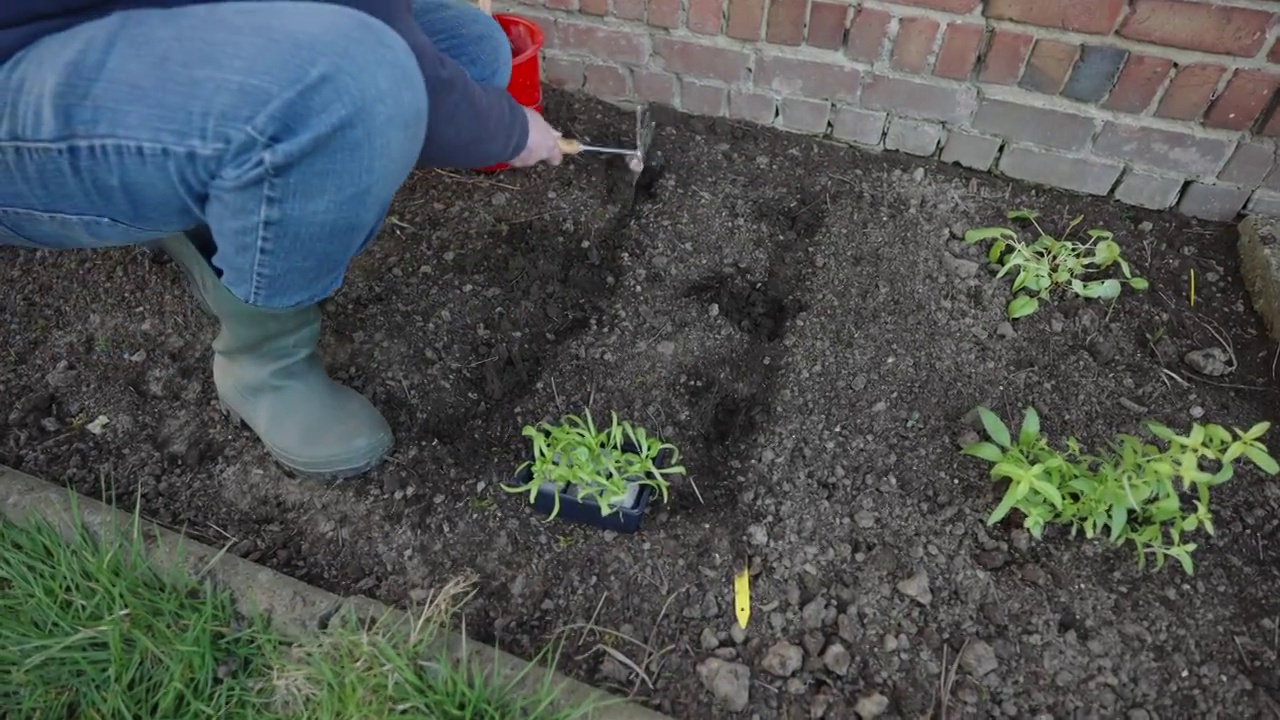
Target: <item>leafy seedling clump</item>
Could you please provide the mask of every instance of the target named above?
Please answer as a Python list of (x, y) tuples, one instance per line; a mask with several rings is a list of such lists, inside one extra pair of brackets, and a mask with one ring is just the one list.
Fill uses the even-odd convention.
[[(502, 486), (505, 491), (513, 493), (528, 493), (532, 503), (544, 483), (555, 486), (555, 505), (547, 520), (553, 520), (560, 510), (560, 493), (572, 492), (576, 500), (597, 505), (602, 516), (614, 511), (634, 487), (649, 486), (667, 502), (669, 482), (667, 476), (684, 473), (685, 469), (677, 463), (678, 451), (674, 445), (656, 440), (642, 428), (618, 419), (613, 412), (610, 426), (598, 428), (587, 410), (584, 418), (571, 414), (564, 415), (557, 424), (545, 421), (523, 427), (522, 435), (531, 439), (533, 452), (532, 457), (517, 469), (517, 474), (527, 469), (531, 470), (529, 481), (517, 487)], [(665, 450), (670, 453), (669, 462), (658, 463)]]
[[(1007, 227), (990, 227), (971, 229), (964, 234), (965, 243), (974, 244), (992, 241), (988, 253), (988, 262), (1000, 265), (997, 279), (1017, 270), (1011, 289), (1015, 296), (1007, 306), (1007, 317), (1015, 319), (1033, 314), (1054, 289), (1067, 288), (1084, 298), (1109, 300), (1118, 297), (1124, 283), (1139, 291), (1147, 289), (1149, 283), (1143, 278), (1134, 276), (1111, 232), (1101, 229), (1091, 229), (1086, 232), (1087, 241), (1068, 239), (1072, 232), (1083, 220), (1083, 215), (1074, 218), (1059, 239), (1049, 235), (1037, 221), (1039, 214), (1029, 210), (1014, 210), (1007, 214), (1009, 220), (1028, 220), (1039, 234), (1037, 239), (1029, 243), (1022, 240), (1014, 229)], [(1108, 269), (1117, 264), (1125, 279), (1093, 277), (1097, 273)]]
[[(1117, 545), (1132, 543), (1137, 553), (1139, 567), (1145, 567), (1147, 555), (1154, 555), (1157, 570), (1169, 556), (1178, 560), (1187, 574), (1193, 574), (1192, 553), (1198, 544), (1186, 541), (1185, 535), (1201, 528), (1211, 536), (1214, 531), (1209, 490), (1230, 480), (1235, 472), (1233, 463), (1244, 457), (1270, 476), (1280, 472), (1280, 468), (1259, 439), (1269, 430), (1269, 422), (1260, 422), (1247, 431), (1235, 430), (1235, 435), (1217, 424), (1193, 424), (1189, 433), (1181, 436), (1160, 423), (1146, 422), (1147, 429), (1166, 444), (1163, 448), (1128, 434), (1119, 434), (1100, 454), (1087, 454), (1074, 437), (1067, 438), (1065, 451), (1055, 450), (1041, 432), (1038, 412), (1028, 407), (1016, 438), (1002, 420), (989, 409), (981, 407), (977, 410), (989, 440), (965, 445), (960, 452), (992, 463), (991, 478), (1010, 482), (1002, 500), (988, 518), (988, 526), (998, 522), (1015, 509), (1024, 516), (1024, 527), (1039, 540), (1046, 523), (1069, 525), (1072, 537), (1082, 530), (1086, 538), (1105, 537)], [(1195, 491), (1186, 504), (1183, 494)]]

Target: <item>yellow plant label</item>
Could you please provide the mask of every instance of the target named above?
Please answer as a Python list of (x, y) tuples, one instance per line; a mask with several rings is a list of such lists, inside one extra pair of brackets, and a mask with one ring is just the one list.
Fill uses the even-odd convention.
[(747, 627), (751, 613), (749, 567), (744, 567), (734, 578), (735, 614), (739, 625), (743, 630)]

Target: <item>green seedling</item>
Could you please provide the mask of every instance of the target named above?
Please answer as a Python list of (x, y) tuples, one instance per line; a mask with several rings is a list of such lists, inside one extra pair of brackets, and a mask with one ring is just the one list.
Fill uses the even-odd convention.
[(984, 406), (977, 409), (989, 440), (965, 445), (960, 452), (992, 463), (990, 477), (1010, 483), (1001, 501), (988, 518), (987, 525), (998, 523), (1015, 509), (1022, 514), (1024, 527), (1038, 540), (1048, 523), (1069, 525), (1072, 537), (1082, 531), (1086, 538), (1105, 537), (1115, 545), (1134, 544), (1140, 569), (1152, 554), (1158, 570), (1169, 556), (1178, 560), (1187, 575), (1195, 571), (1191, 555), (1198, 545), (1185, 539), (1186, 534), (1201, 529), (1212, 536), (1214, 528), (1210, 507), (1210, 490), (1234, 477), (1236, 461), (1246, 459), (1270, 476), (1280, 472), (1280, 467), (1259, 440), (1269, 429), (1269, 422), (1259, 422), (1247, 431), (1235, 430), (1235, 434), (1216, 424), (1194, 424), (1185, 436), (1157, 422), (1145, 423), (1152, 435), (1166, 444), (1163, 448), (1128, 434), (1118, 434), (1107, 449), (1097, 455), (1085, 453), (1074, 436), (1067, 439), (1065, 452), (1054, 449), (1041, 432), (1038, 412), (1029, 407), (1015, 438), (1000, 418)]
[[(1055, 288), (1067, 288), (1083, 298), (1108, 300), (1118, 297), (1124, 283), (1139, 291), (1149, 288), (1148, 280), (1134, 276), (1111, 232), (1101, 229), (1091, 229), (1086, 232), (1087, 242), (1068, 239), (1072, 232), (1083, 220), (1083, 216), (1074, 217), (1059, 239), (1048, 234), (1037, 221), (1039, 214), (1029, 210), (1016, 210), (1006, 213), (1009, 220), (1026, 220), (1032, 224), (1039, 235), (1035, 241), (1026, 244), (1014, 229), (1007, 227), (990, 227), (971, 229), (964, 234), (965, 243), (974, 244), (991, 241), (987, 261), (1001, 265), (996, 278), (1001, 278), (1017, 270), (1011, 288), (1015, 295), (1008, 305), (1007, 314), (1011, 320), (1032, 315)], [(1125, 279), (1109, 278), (1092, 278), (1093, 274), (1108, 269), (1117, 264)]]
[[(669, 475), (685, 473), (684, 467), (676, 463), (680, 454), (674, 445), (656, 440), (643, 429), (628, 422), (619, 422), (616, 413), (611, 413), (612, 421), (608, 427), (597, 428), (588, 410), (583, 418), (570, 414), (563, 416), (558, 424), (543, 422), (523, 427), (522, 434), (532, 440), (533, 459), (521, 464), (516, 473), (531, 467), (531, 480), (518, 487), (502, 486), (505, 491), (513, 493), (527, 492), (531, 503), (535, 500), (539, 486), (550, 482), (558, 490), (548, 522), (557, 516), (560, 505), (560, 493), (572, 489), (578, 501), (595, 501), (602, 515), (608, 515), (626, 495), (631, 485), (648, 485), (659, 493), (664, 503), (668, 500)], [(659, 468), (655, 462), (663, 450), (670, 450), (672, 455), (669, 465)]]

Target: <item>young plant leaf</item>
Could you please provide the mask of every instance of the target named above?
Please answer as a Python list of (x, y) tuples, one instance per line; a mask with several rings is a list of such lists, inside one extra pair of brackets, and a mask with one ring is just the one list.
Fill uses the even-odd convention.
[(1023, 422), (1019, 434), (1019, 445), (1029, 445), (1040, 433), (1040, 421), (1038, 413), (1033, 406), (1028, 406), (1025, 411)]
[(1038, 308), (1039, 302), (1036, 298), (1023, 295), (1019, 295), (1010, 302), (1007, 309), (1007, 314), (1010, 319), (1016, 319), (1028, 316), (1034, 313)]
[(983, 426), (989, 437), (998, 445), (1005, 448), (1010, 448), (1012, 445), (1009, 430), (1001, 419), (993, 412), (987, 408), (983, 407), (978, 407), (977, 411)]
[(961, 451), (963, 454), (996, 463), (1002, 461), (1003, 457), (1002, 451), (990, 442), (980, 442), (965, 446)]
[(1244, 455), (1264, 472), (1270, 475), (1276, 475), (1280, 470), (1280, 465), (1264, 450), (1252, 445), (1245, 446)]

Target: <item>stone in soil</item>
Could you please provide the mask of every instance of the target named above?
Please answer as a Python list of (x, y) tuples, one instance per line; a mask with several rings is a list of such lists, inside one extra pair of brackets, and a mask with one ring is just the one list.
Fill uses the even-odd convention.
[(740, 712), (747, 707), (750, 699), (750, 669), (741, 663), (729, 662), (713, 656), (700, 662), (697, 667), (698, 677), (713, 697), (726, 708), (732, 712)]
[[(936, 164), (915, 180), (918, 163), (728, 122), (660, 116), (654, 147), (670, 160), (630, 205), (613, 194), (620, 167), (586, 156), (557, 167), (488, 175), (417, 171), (399, 192), (381, 236), (353, 263), (344, 288), (324, 304), (323, 352), (333, 374), (373, 399), (396, 431), (393, 459), (366, 479), (323, 488), (280, 473), (250, 434), (225, 422), (214, 409), (209, 344), (217, 329), (189, 296), (177, 270), (129, 247), (93, 253), (0, 250), (0, 461), (130, 507), (140, 497), (144, 514), (329, 590), (401, 604), (465, 571), (481, 576), (466, 625), (475, 637), (528, 656), (565, 637), (561, 668), (588, 683), (624, 673), (594, 647), (603, 637), (562, 628), (589, 620), (666, 652), (640, 696), (673, 716), (715, 720), (739, 706), (749, 718), (928, 714), (941, 669), (969, 637), (988, 643), (999, 667), (962, 689), (970, 715), (1124, 717), (1137, 707), (1155, 717), (1257, 717), (1280, 696), (1274, 635), (1280, 544), (1280, 484), (1246, 468), (1213, 492), (1216, 535), (1192, 532), (1198, 574), (1137, 569), (1131, 549), (1073, 538), (1054, 527), (1035, 541), (1016, 517), (984, 526), (1001, 493), (984, 463), (958, 456), (956, 441), (979, 403), (1009, 419), (1034, 404), (1052, 441), (1074, 435), (1090, 449), (1152, 417), (1184, 431), (1192, 418), (1242, 428), (1275, 416), (1274, 348), (1239, 279), (1235, 228), (1153, 213)], [(500, 490), (527, 452), (521, 426), (587, 405), (601, 418), (613, 409), (678, 445), (689, 477), (674, 481), (670, 506), (655, 506), (638, 535), (607, 534), (534, 516), (524, 498)], [(1056, 295), (1031, 317), (1008, 321), (1009, 279), (995, 280), (982, 252), (954, 239), (968, 227), (1002, 224), (1015, 207), (1035, 208), (1056, 231), (1077, 215), (1110, 232), (1152, 289), (1104, 303)], [(553, 122), (601, 142), (626, 140), (634, 117), (604, 104), (549, 91), (544, 109)], [(1189, 352), (1222, 346), (1206, 325), (1229, 339), (1238, 363), (1227, 378), (1203, 375), (1181, 361)], [(750, 673), (779, 641), (803, 653), (786, 679), (757, 671), (774, 690), (752, 692)], [(750, 566), (755, 607), (746, 632), (733, 622), (732, 577)], [(1198, 276), (1195, 308), (1181, 301), (1191, 269)], [(991, 663), (984, 652), (967, 660), (979, 671)]]

